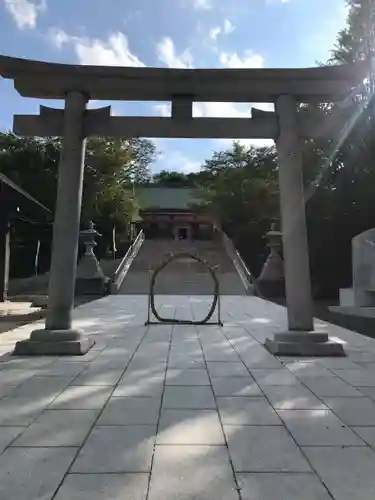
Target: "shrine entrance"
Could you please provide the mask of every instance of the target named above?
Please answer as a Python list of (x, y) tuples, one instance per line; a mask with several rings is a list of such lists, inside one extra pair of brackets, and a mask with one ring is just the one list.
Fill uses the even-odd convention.
[[(366, 67), (362, 64), (296, 69), (235, 69), (215, 70), (136, 68), (82, 66), (46, 63), (0, 56), (0, 76), (14, 80), (15, 89), (24, 97), (44, 99), (61, 99), (65, 101), (64, 110), (41, 106), (39, 116), (15, 115), (13, 129), (16, 134), (38, 136), (62, 136), (62, 146), (54, 227), (53, 249), (50, 276), (48, 310), (45, 329), (34, 331), (28, 340), (17, 343), (15, 354), (84, 354), (95, 341), (72, 328), (71, 314), (73, 305), (84, 165), (85, 141), (87, 136), (98, 135), (123, 137), (210, 138), (242, 139), (263, 138), (275, 140), (279, 161), (279, 179), (287, 310), (289, 332), (276, 334), (265, 342), (271, 352), (281, 355), (344, 355), (342, 345), (329, 341), (327, 333), (314, 333), (302, 169), (301, 139), (323, 137), (335, 130), (342, 128), (343, 118), (340, 112), (333, 112), (323, 119), (313, 113), (298, 113), (300, 103), (335, 103), (343, 100), (349, 91), (363, 81)], [(88, 111), (86, 106), (89, 99), (102, 100), (148, 101), (171, 101), (171, 117), (131, 116), (111, 116), (111, 107)], [(211, 102), (274, 103), (276, 112), (265, 112), (253, 108), (250, 118), (193, 118), (193, 102)]]

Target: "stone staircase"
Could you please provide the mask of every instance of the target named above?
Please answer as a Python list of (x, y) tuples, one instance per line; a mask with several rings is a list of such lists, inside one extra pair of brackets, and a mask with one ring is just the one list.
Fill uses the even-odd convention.
[[(186, 251), (198, 255), (216, 269), (220, 284), (220, 292), (224, 295), (246, 295), (246, 290), (244, 284), (233, 263), (220, 242), (212, 241), (145, 240), (140, 250), (127, 273), (118, 293), (123, 294), (148, 294), (150, 287), (151, 272), (171, 253)], [(204, 266), (200, 263), (187, 258), (171, 262), (160, 274), (157, 278), (155, 289), (155, 294), (188, 295), (211, 295), (214, 287), (212, 278)]]

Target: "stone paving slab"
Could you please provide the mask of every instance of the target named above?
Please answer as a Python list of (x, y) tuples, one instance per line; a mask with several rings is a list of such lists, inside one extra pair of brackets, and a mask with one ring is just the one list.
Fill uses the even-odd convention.
[(116, 473), (139, 472), (149, 472), (151, 468), (151, 463), (155, 438), (155, 434), (156, 426), (114, 426), (106, 427), (96, 426), (89, 436), (72, 467), (72, 472), (81, 473)]
[(207, 366), (209, 373), (211, 377), (248, 377), (249, 373), (245, 366), (240, 362), (207, 362)]
[(366, 444), (347, 427), (343, 425), (342, 421), (331, 411), (327, 409), (317, 410), (277, 410), (278, 414), (283, 421), (298, 445), (303, 446), (363, 446)]
[(77, 452), (76, 448), (7, 448), (0, 457), (0, 498), (6, 500), (42, 500), (51, 499), (71, 464)]
[(105, 386), (79, 386), (71, 385), (64, 390), (57, 398), (53, 400), (49, 407), (51, 409), (70, 410), (74, 409), (81, 410), (98, 410), (103, 408), (112, 393), (112, 388)]
[(163, 408), (182, 409), (215, 409), (216, 405), (211, 387), (205, 386), (166, 386), (164, 391), (163, 402)]
[(29, 426), (43, 410), (46, 409), (53, 400), (53, 397), (47, 398), (42, 397), (36, 398), (32, 396), (16, 397), (11, 397), (5, 396), (0, 401), (0, 426)]
[(221, 397), (217, 399), (220, 417), (223, 424), (226, 425), (282, 425), (282, 423), (275, 411), (265, 398), (226, 397)]
[(54, 500), (136, 500), (146, 500), (149, 479), (147, 474), (69, 474), (64, 480)]
[(210, 380), (209, 380), (207, 371), (204, 369), (168, 369), (166, 376), (166, 385), (175, 386), (203, 386), (210, 385)]
[(245, 397), (256, 396), (260, 397), (264, 395), (263, 394), (259, 386), (255, 383), (254, 379), (250, 376), (246, 377), (211, 377), (211, 380), (214, 393), (216, 397)]
[(23, 431), (25, 429), (22, 427), (8, 427), (2, 426), (4, 427), (0, 427), (0, 455)]
[(242, 500), (295, 500), (299, 499), (304, 500), (333, 500), (322, 483), (316, 475), (312, 474), (294, 474), (284, 473), (280, 474), (276, 473), (262, 474), (245, 474), (241, 473), (237, 475)]
[(375, 426), (375, 402), (368, 398), (332, 398), (324, 398), (325, 403), (334, 411), (343, 422), (350, 426)]
[(24, 397), (33, 397), (36, 401), (39, 398), (49, 398), (53, 399), (70, 384), (74, 380), (74, 376), (58, 376), (54, 377), (44, 376), (34, 376), (21, 384), (12, 391), (9, 395), (9, 397), (19, 398)]
[(76, 447), (81, 446), (98, 416), (98, 410), (45, 410), (12, 444), (12, 446), (33, 447), (67, 447), (65, 446)]
[(77, 376), (85, 370), (88, 366), (87, 362), (70, 362), (72, 361), (67, 362), (59, 360), (54, 363), (37, 371), (36, 376), (51, 377), (56, 377)]
[(263, 386), (262, 389), (265, 395), (275, 409), (286, 410), (311, 409), (323, 409), (327, 406), (309, 390), (301, 384), (298, 385), (284, 386)]
[(202, 369), (206, 368), (206, 365), (203, 356), (194, 356), (181, 354), (179, 355), (174, 355), (169, 358), (168, 367), (171, 368), (181, 368), (190, 369), (188, 368)]
[(225, 444), (224, 437), (217, 411), (209, 410), (182, 410), (164, 409), (161, 414), (157, 440), (157, 444), (190, 444), (221, 445)]
[(310, 466), (295, 442), (285, 428), (281, 426), (224, 426), (226, 437), (228, 442), (229, 452), (236, 472), (311, 472)]
[(251, 373), (261, 388), (265, 386), (283, 386), (298, 385), (299, 381), (296, 376), (295, 376), (289, 371), (285, 369), (276, 370), (256, 369), (252, 369)]
[(153, 373), (149, 375), (135, 372), (133, 373), (128, 370), (119, 381), (113, 393), (113, 397), (124, 397), (128, 396), (139, 397), (157, 397), (161, 398), (164, 386), (164, 375), (155, 374)]
[(239, 500), (226, 446), (156, 446), (148, 500), (178, 500), (182, 499), (217, 500)]
[(299, 380), (318, 397), (351, 397), (355, 398), (362, 397), (364, 396), (354, 387), (350, 385), (346, 382), (338, 378), (316, 377), (300, 377)]
[(369, 386), (363, 387), (360, 386), (356, 389), (363, 395), (368, 397), (373, 400), (375, 400), (375, 387), (367, 387)]
[(335, 500), (373, 500), (375, 497), (375, 452), (369, 448), (345, 447), (340, 448), (336, 447), (311, 447), (303, 449), (315, 469), (328, 488)]
[(375, 374), (369, 370), (365, 370), (361, 369), (339, 370), (338, 369), (334, 370), (335, 374), (341, 379), (355, 387), (363, 386), (375, 387)]
[(103, 426), (118, 425), (153, 425), (156, 427), (158, 421), (160, 404), (160, 398), (144, 398), (128, 397), (120, 398), (116, 397), (109, 400), (98, 421), (97, 424)]
[(367, 427), (361, 426), (363, 427), (352, 427), (353, 431), (358, 435), (370, 446), (374, 449), (375, 449), (375, 427)]
[(73, 384), (80, 386), (84, 385), (93, 386), (115, 386), (119, 380), (123, 373), (123, 369), (112, 369), (111, 364), (109, 368), (89, 368), (82, 373), (74, 380)]
[[(24, 326), (0, 335), (0, 499), (41, 500), (120, 500), (196, 500), (373, 500), (375, 476), (375, 341), (333, 325), (317, 325), (344, 342), (348, 357), (337, 359), (275, 358), (261, 345), (268, 336), (286, 329), (285, 308), (254, 297), (222, 297), (222, 314), (225, 327), (154, 325), (145, 328), (147, 296), (125, 296), (111, 296), (79, 307), (74, 312), (75, 326), (95, 336), (95, 346), (83, 357), (12, 358), (9, 353), (16, 341), (25, 338), (42, 323)], [(209, 297), (162, 296), (156, 298), (156, 306), (169, 315), (202, 316), (209, 305)]]

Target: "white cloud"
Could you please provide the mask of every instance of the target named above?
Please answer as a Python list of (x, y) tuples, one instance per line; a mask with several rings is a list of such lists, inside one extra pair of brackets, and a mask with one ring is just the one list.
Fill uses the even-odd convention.
[(252, 146), (253, 147), (269, 147), (274, 145), (274, 143), (273, 139), (241, 139), (237, 140), (233, 139), (218, 139), (217, 142), (221, 148), (230, 148), (233, 143), (234, 142), (238, 142), (242, 145), (248, 148)]
[(67, 33), (60, 29), (52, 29), (49, 33), (50, 38), (57, 48), (61, 49), (64, 44), (71, 44), (76, 54), (80, 64), (93, 65), (114, 66), (137, 67), (142, 67), (146, 65), (134, 54), (130, 50), (127, 36), (121, 32), (117, 32), (110, 35), (107, 40), (93, 39), (82, 37), (69, 36)]
[(260, 68), (264, 66), (264, 59), (262, 55), (255, 53), (250, 49), (249, 49), (244, 52), (242, 56), (239, 55), (235, 52), (230, 53), (228, 52), (221, 52), (219, 58), (222, 65), (228, 68)]
[[(250, 118), (250, 105), (245, 104), (241, 104), (221, 102), (195, 102), (193, 105), (193, 116), (196, 118), (223, 117)], [(167, 117), (171, 117), (171, 103), (158, 103), (152, 106), (153, 111), (155, 112), (157, 116)]]
[(209, 38), (214, 41), (216, 41), (219, 35), (228, 35), (232, 33), (235, 29), (235, 26), (227, 19), (226, 18), (222, 26), (216, 26), (210, 29), (209, 34)]
[(170, 102), (168, 103), (159, 103), (153, 106), (153, 110), (155, 111), (158, 116), (167, 117), (171, 117), (171, 104)]
[(199, 171), (201, 166), (201, 163), (197, 161), (193, 161), (188, 159), (189, 158), (184, 158), (184, 161), (181, 163), (182, 171), (187, 174), (190, 173)]
[(176, 52), (173, 40), (169, 37), (164, 37), (161, 41), (156, 44), (156, 50), (158, 58), (165, 65), (170, 68), (178, 68), (182, 69), (191, 67), (193, 62), (193, 58), (188, 49), (179, 55)]
[(224, 23), (223, 30), (225, 34), (229, 34), (233, 32), (235, 30), (235, 26), (227, 19), (225, 19)]
[(51, 28), (48, 33), (49, 38), (55, 46), (59, 49), (61, 49), (63, 45), (74, 39), (74, 37), (70, 37), (66, 32), (59, 28)]
[(208, 10), (212, 9), (212, 4), (211, 0), (191, 0), (191, 3), (194, 9), (199, 10)]
[[(251, 138), (247, 139), (238, 139), (239, 143), (247, 147), (251, 146), (258, 147), (266, 147), (274, 145), (273, 139), (258, 139)], [(273, 103), (252, 103), (250, 107), (265, 111), (274, 111), (274, 107)], [(230, 147), (235, 139), (218, 139), (217, 141), (221, 147)], [(249, 112), (246, 111), (246, 116), (244, 116), (244, 111), (240, 109), (243, 105), (234, 104), (233, 107), (239, 111), (237, 117), (249, 117)]]
[(47, 7), (46, 0), (42, 0), (37, 3), (33, 0), (4, 0), (6, 8), (10, 14), (13, 18), (16, 24), (19, 29), (32, 28), (36, 28), (36, 23), (38, 16), (41, 12), (45, 11)]
[(133, 67), (146, 66), (137, 56), (130, 51), (127, 36), (120, 32), (118, 32), (109, 36), (108, 40), (104, 42), (98, 39), (80, 39), (76, 41), (75, 46), (76, 53), (81, 64), (105, 65), (112, 66), (129, 66)]
[(209, 32), (209, 36), (212, 40), (216, 41), (217, 38), (221, 32), (221, 28), (220, 26), (216, 26), (216, 27), (211, 28)]
[[(177, 171), (185, 173), (189, 173), (199, 171), (201, 164), (201, 162), (192, 159), (188, 157), (180, 151), (175, 149), (171, 149), (167, 148), (167, 151), (162, 151), (159, 157), (154, 169), (154, 171), (167, 170)], [(164, 148), (167, 144), (164, 140), (162, 144)]]
[(246, 118), (250, 118), (250, 110), (249, 105), (243, 104), (239, 104), (224, 102), (199, 102), (193, 104), (193, 116), (198, 118), (199, 117), (221, 117)]

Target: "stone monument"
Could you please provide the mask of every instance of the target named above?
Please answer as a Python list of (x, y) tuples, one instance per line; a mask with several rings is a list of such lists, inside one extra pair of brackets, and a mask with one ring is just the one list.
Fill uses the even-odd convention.
[(375, 318), (375, 228), (372, 228), (359, 234), (352, 239), (352, 288), (339, 289), (340, 301), (340, 306), (332, 306), (329, 308), (331, 312), (345, 314), (362, 317), (371, 317)]

